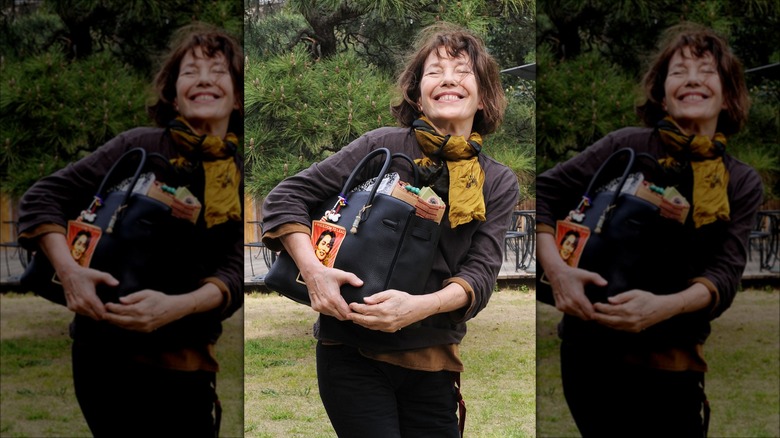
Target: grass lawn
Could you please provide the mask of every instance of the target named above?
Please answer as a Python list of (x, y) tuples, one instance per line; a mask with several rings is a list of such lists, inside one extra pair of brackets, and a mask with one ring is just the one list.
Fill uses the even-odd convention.
[[(335, 437), (318, 395), (315, 365), (315, 342), (310, 331), (317, 315), (309, 308), (276, 295), (253, 295), (247, 298), (245, 308), (245, 433), (247, 437)], [(502, 290), (494, 294), (488, 307), (469, 323), (469, 330), (460, 349), (466, 370), (462, 376), (463, 393), (467, 406), (466, 435), (474, 437), (535, 437), (535, 304), (533, 291)]]
[[(67, 327), (73, 315), (65, 308), (32, 295), (5, 294), (0, 296), (0, 437), (83, 437), (91, 435), (79, 408), (74, 394), (71, 369), (70, 340)], [(224, 333), (216, 348), (221, 371), (218, 375), (218, 392), (223, 406), (222, 437), (243, 437), (243, 320), (240, 311), (224, 323)]]
[[(705, 354), (709, 367), (706, 378), (706, 390), (712, 411), (709, 433), (711, 437), (780, 437), (780, 289), (768, 290), (749, 290), (740, 292), (731, 308), (713, 322), (712, 334), (705, 345)], [(560, 381), (559, 344), (555, 328), (561, 314), (552, 307), (537, 303), (537, 316), (537, 431), (539, 437), (575, 437), (579, 434), (566, 406)]]

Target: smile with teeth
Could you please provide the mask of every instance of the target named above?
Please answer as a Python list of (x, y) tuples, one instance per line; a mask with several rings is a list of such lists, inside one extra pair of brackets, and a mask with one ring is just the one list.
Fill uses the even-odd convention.
[(190, 100), (197, 101), (212, 101), (216, 99), (217, 99), (217, 97), (213, 95), (207, 94), (200, 94), (195, 96)]
[(462, 99), (462, 97), (457, 95), (451, 94), (446, 94), (444, 95), (439, 96), (434, 100), (441, 101), (456, 101)]
[(697, 94), (689, 94), (682, 96), (681, 100), (687, 102), (700, 101), (705, 99), (707, 97)]

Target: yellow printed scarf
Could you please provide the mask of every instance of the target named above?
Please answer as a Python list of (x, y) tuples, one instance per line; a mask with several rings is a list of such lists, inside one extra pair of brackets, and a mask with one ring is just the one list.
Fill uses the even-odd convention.
[(449, 221), (453, 229), (459, 225), (467, 223), (473, 220), (485, 221), (485, 205), (483, 193), (485, 174), (478, 161), (477, 155), (481, 152), (482, 138), (477, 132), (472, 132), (468, 140), (462, 136), (443, 136), (434, 129), (427, 118), (423, 116), (412, 124), (416, 137), (425, 157), (415, 161), (422, 166), (428, 166), (434, 164), (433, 158), (437, 158), (446, 162), (450, 178), (449, 187)]
[(237, 137), (229, 132), (224, 140), (216, 136), (196, 134), (184, 118), (179, 117), (169, 124), (169, 130), (179, 152), (179, 156), (171, 160), (172, 165), (182, 167), (193, 161), (202, 161), (205, 175), (204, 216), (208, 228), (231, 220), (242, 221), (241, 203), (239, 198), (240, 172), (236, 165), (234, 156), (238, 142)]
[(723, 156), (725, 152), (726, 138), (722, 133), (716, 133), (712, 140), (706, 136), (683, 134), (672, 118), (668, 116), (658, 123), (658, 131), (670, 157), (659, 160), (664, 167), (673, 167), (682, 165), (689, 160), (693, 171), (693, 218), (696, 229), (719, 219), (726, 221), (730, 220), (730, 208), (727, 192), (729, 174), (723, 161)]

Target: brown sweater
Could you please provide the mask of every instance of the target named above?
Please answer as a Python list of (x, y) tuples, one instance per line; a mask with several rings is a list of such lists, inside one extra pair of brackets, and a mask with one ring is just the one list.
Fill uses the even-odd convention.
[[(748, 237), (754, 223), (756, 213), (762, 199), (762, 184), (756, 170), (726, 154), (724, 161), (729, 173), (728, 196), (730, 204), (730, 220), (718, 222), (695, 229), (690, 219), (669, 239), (662, 238), (638, 250), (646, 251), (654, 262), (635, 269), (648, 273), (643, 277), (653, 277), (654, 289), (647, 289), (659, 295), (680, 292), (693, 282), (703, 283), (714, 295), (710, 308), (689, 314), (679, 315), (637, 334), (624, 333), (609, 329), (594, 322), (586, 322), (566, 314), (559, 326), (559, 334), (564, 340), (610, 346), (625, 352), (626, 356), (658, 368), (704, 370), (706, 366), (701, 355), (701, 346), (710, 333), (710, 321), (724, 312), (733, 302), (746, 262)], [(537, 177), (537, 211), (538, 231), (552, 233), (557, 219), (561, 219), (578, 204), (592, 176), (609, 155), (620, 148), (629, 147), (640, 153), (647, 153), (656, 159), (665, 157), (664, 147), (656, 131), (649, 128), (626, 128), (611, 133), (568, 161), (557, 165)], [(678, 175), (664, 175), (663, 187), (673, 185), (692, 203), (692, 174), (689, 167)]]
[[(448, 314), (438, 314), (423, 320), (419, 326), (406, 328), (396, 333), (385, 333), (368, 330), (350, 322), (342, 322), (322, 314), (314, 328), (317, 339), (356, 346), (374, 354), (422, 349), (429, 347), (458, 344), (466, 333), (466, 322), (485, 307), (492, 293), (502, 260), (503, 239), (519, 193), (517, 178), (511, 170), (483, 153), (478, 157), (485, 174), (484, 194), (487, 221), (476, 221), (451, 229), (445, 212), (439, 246), (425, 290), (431, 292), (437, 291), (450, 282), (459, 282), (472, 296), (470, 306)], [(280, 231), (293, 224), (306, 230), (311, 226), (311, 219), (308, 212), (326, 199), (339, 192), (344, 181), (357, 164), (369, 151), (382, 147), (405, 154), (415, 159), (423, 156), (411, 128), (381, 128), (363, 135), (337, 153), (280, 183), (268, 196), (263, 204), (264, 242), (272, 249), (281, 250)], [(409, 165), (394, 165), (392, 170), (398, 172), (404, 181), (412, 181)], [(361, 181), (374, 175), (369, 173)]]

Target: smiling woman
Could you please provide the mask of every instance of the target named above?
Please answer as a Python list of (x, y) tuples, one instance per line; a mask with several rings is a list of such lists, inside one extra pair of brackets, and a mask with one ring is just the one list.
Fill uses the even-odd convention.
[[(155, 80), (157, 100), (148, 111), (159, 127), (140, 127), (120, 134), (87, 157), (36, 182), (22, 198), (19, 218), (20, 244), (30, 249), (41, 250), (53, 265), (64, 288), (68, 309), (76, 313), (71, 326), (74, 386), (79, 405), (94, 436), (216, 436), (220, 410), (215, 389), (218, 366), (214, 345), (222, 332), (222, 322), (242, 306), (243, 261), (242, 162), (238, 154), (238, 136), (243, 133), (242, 109), (243, 57), (238, 42), (224, 31), (198, 23), (179, 30)], [(172, 198), (165, 242), (149, 242), (148, 257), (160, 262), (154, 272), (145, 272), (140, 289), (125, 290), (113, 275), (79, 264), (90, 241), (82, 236), (73, 240), (74, 253), (65, 238), (66, 224), (89, 222), (88, 216), (78, 214), (98, 190), (98, 186), (120, 157), (133, 148), (144, 148), (152, 159), (143, 180), (186, 189), (189, 196)], [(98, 287), (119, 288), (124, 292), (117, 302), (102, 303), (95, 291)], [(115, 190), (149, 190), (149, 185), (122, 188), (120, 183)]]
[[(570, 410), (582, 436), (705, 436), (710, 416), (704, 390), (704, 376), (707, 367), (702, 348), (711, 331), (711, 322), (730, 307), (746, 263), (747, 242), (763, 192), (758, 172), (726, 153), (727, 136), (735, 133), (745, 124), (749, 104), (741, 65), (723, 37), (708, 29), (690, 22), (668, 29), (642, 81), (645, 101), (635, 109), (647, 127), (630, 127), (613, 132), (574, 157), (537, 177), (537, 256), (553, 288), (556, 307), (565, 313), (557, 331), (562, 340), (560, 352), (563, 389)], [(659, 214), (650, 227), (642, 228), (642, 240), (631, 245), (643, 261), (620, 270), (630, 285), (618, 291), (605, 302), (590, 302), (585, 289), (609, 286), (601, 274), (570, 266), (556, 246), (555, 225), (578, 220), (567, 212), (579, 203), (590, 200), (581, 196), (599, 167), (612, 153), (623, 148), (631, 148), (644, 158), (641, 177), (663, 191), (672, 188), (691, 203), (681, 222), (663, 213), (674, 208), (669, 200), (662, 200)]]
[[(478, 314), (488, 303), (501, 265), (504, 235), (518, 197), (518, 179), (510, 169), (483, 153), (483, 138), (493, 133), (502, 120), (506, 104), (496, 62), (488, 53), (481, 39), (464, 29), (445, 24), (424, 29), (397, 82), (403, 99), (391, 109), (401, 128), (382, 128), (366, 133), (330, 157), (283, 181), (267, 195), (263, 208), (265, 244), (274, 251), (284, 249), (293, 257), (308, 287), (312, 308), (320, 313), (314, 332), (318, 340), (316, 356), (320, 396), (336, 433), (341, 437), (383, 437), (416, 436), (458, 437), (458, 377), (463, 368), (458, 346), (466, 333), (466, 322)], [(420, 186), (430, 186), (449, 208), (441, 223), (441, 235), (433, 268), (424, 287), (425, 294), (413, 295), (401, 290), (384, 290), (364, 299), (364, 303), (346, 303), (339, 290), (342, 285), (362, 286), (362, 280), (352, 273), (324, 266), (318, 259), (329, 251), (326, 244), (320, 251), (312, 251), (309, 210), (340, 191), (342, 183), (364, 156), (381, 147), (410, 156), (425, 177)], [(402, 181), (414, 181), (408, 165), (397, 169)]]

